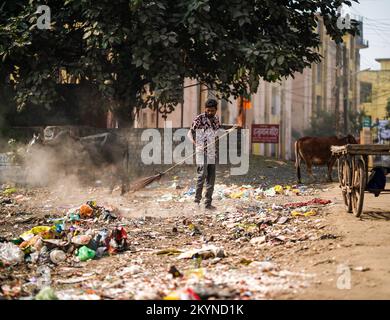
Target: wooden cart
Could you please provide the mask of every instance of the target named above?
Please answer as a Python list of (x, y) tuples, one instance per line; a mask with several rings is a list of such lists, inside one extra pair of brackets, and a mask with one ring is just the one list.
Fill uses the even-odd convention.
[(365, 192), (389, 192), (389, 189), (380, 190), (367, 188), (368, 174), (368, 157), (378, 155), (390, 155), (390, 146), (386, 145), (368, 145), (351, 144), (343, 146), (332, 146), (331, 148), (332, 154), (338, 158), (338, 176), (341, 190), (347, 212), (352, 212), (356, 217), (360, 216), (362, 212)]

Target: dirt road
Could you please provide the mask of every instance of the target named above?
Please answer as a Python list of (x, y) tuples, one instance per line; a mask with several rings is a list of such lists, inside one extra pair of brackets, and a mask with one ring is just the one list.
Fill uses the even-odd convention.
[(366, 194), (364, 212), (360, 218), (355, 217), (344, 210), (339, 189), (336, 184), (323, 196), (333, 200), (336, 204), (326, 216), (325, 221), (328, 229), (334, 234), (341, 237), (336, 239), (327, 241), (326, 245), (317, 245), (308, 249), (306, 253), (302, 253), (294, 257), (297, 267), (308, 272), (317, 274), (316, 281), (313, 285), (300, 294), (284, 296), (286, 298), (309, 299), (390, 299), (390, 195), (382, 195), (377, 198), (370, 194)]

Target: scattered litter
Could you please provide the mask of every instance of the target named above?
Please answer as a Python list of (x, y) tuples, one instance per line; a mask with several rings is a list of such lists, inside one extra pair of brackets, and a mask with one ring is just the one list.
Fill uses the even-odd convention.
[(137, 274), (142, 273), (142, 268), (140, 266), (136, 265), (132, 265), (132, 266), (127, 267), (121, 270), (118, 274), (119, 276), (123, 276), (129, 274), (133, 275)]
[(171, 266), (169, 270), (168, 269), (168, 273), (172, 275), (174, 279), (175, 278), (179, 278), (184, 276), (183, 275), (175, 266)]
[(331, 200), (327, 200), (316, 198), (306, 202), (288, 203), (283, 206), (286, 208), (297, 208), (305, 206), (313, 205), (317, 204), (321, 205), (325, 205), (331, 203)]
[(188, 289), (180, 290), (172, 292), (163, 298), (163, 300), (201, 300), (200, 297), (190, 288), (186, 288)]
[(56, 294), (54, 290), (52, 288), (48, 287), (45, 287), (41, 289), (39, 293), (35, 296), (35, 300), (57, 300), (59, 299)]
[(325, 234), (320, 236), (320, 240), (331, 239), (336, 239), (340, 237), (332, 234)]
[(18, 190), (15, 188), (6, 188), (2, 193), (4, 194), (2, 195), (9, 196), (17, 192)]
[(251, 239), (250, 242), (252, 245), (256, 245), (261, 244), (266, 242), (266, 236), (262, 236), (260, 237), (256, 237)]
[(94, 250), (87, 248), (89, 247), (83, 246), (82, 247), (78, 249), (78, 251), (77, 255), (81, 262), (82, 261), (86, 261), (94, 258), (96, 253)]
[(93, 279), (96, 276), (92, 275), (88, 275), (88, 276), (79, 277), (67, 279), (60, 279), (56, 280), (56, 283), (59, 284), (71, 284), (78, 283)]
[(368, 271), (371, 269), (368, 267), (358, 266), (356, 267), (355, 267), (351, 270), (362, 272)]
[(155, 253), (158, 255), (173, 255), (182, 253), (182, 251), (177, 249), (171, 248), (167, 249), (164, 249), (160, 250), (157, 252)]
[(218, 247), (214, 246), (205, 246), (199, 249), (193, 249), (185, 252), (181, 254), (176, 258), (179, 259), (187, 259), (200, 258), (204, 259), (213, 258), (221, 258), (225, 257), (225, 253), (223, 249), (223, 248)]
[[(156, 299), (175, 300), (271, 298), (279, 292), (295, 292), (306, 285), (307, 273), (293, 273), (280, 269), (276, 263), (269, 261), (274, 256), (267, 250), (274, 248), (276, 252), (283, 247), (292, 247), (310, 239), (333, 239), (330, 234), (319, 236), (318, 219), (293, 219), (295, 210), (301, 216), (317, 214), (326, 200), (319, 199), (306, 202), (299, 202), (302, 206), (285, 206), (284, 196), (294, 197), (315, 195), (316, 190), (307, 187), (281, 184), (267, 185), (267, 180), (259, 186), (254, 179), (252, 184), (232, 185), (215, 185), (215, 199), (228, 200), (222, 206), (218, 205), (218, 211), (207, 215), (172, 217), (157, 219), (153, 216), (145, 216), (134, 218), (124, 217), (122, 202), (119, 209), (109, 205), (98, 206), (96, 201), (89, 201), (81, 205), (73, 204), (62, 207), (56, 206), (54, 201), (40, 207), (42, 218), (34, 220), (27, 216), (18, 217), (19, 228), (14, 239), (12, 233), (2, 235), (0, 245), (9, 244), (20, 254), (17, 263), (26, 262), (26, 267), (33, 272), (23, 284), (3, 284), (0, 293), (0, 297), (39, 299), (97, 300), (102, 299)], [(195, 190), (192, 179), (187, 185), (176, 179), (165, 184), (166, 190), (170, 188), (169, 193), (160, 193), (157, 197), (141, 196), (133, 200), (139, 207), (146, 201), (161, 202), (158, 206), (175, 209), (169, 202), (193, 201)], [(9, 202), (12, 206), (21, 206), (24, 198), (19, 195), (14, 195), (3, 203)], [(21, 229), (24, 220), (35, 222), (36, 226)], [(263, 257), (267, 261), (255, 261), (255, 256), (248, 255), (248, 250)], [(59, 289), (55, 285), (74, 284), (72, 289)], [(151, 258), (158, 261), (154, 269), (148, 268)], [(231, 250), (235, 246), (243, 248), (243, 252)], [(125, 212), (134, 212), (138, 209), (136, 205)], [(224, 259), (227, 255), (223, 247), (230, 249), (228, 259)], [(1, 260), (0, 267), (11, 265)], [(93, 261), (100, 258), (108, 262)], [(106, 257), (115, 253), (116, 257)], [(226, 247), (225, 242), (233, 245)], [(170, 247), (174, 243), (178, 248)], [(87, 274), (92, 269), (96, 272)]]
[(311, 209), (311, 210), (303, 212), (295, 210), (291, 212), (291, 215), (294, 217), (298, 216), (302, 216), (307, 217), (312, 216), (317, 214), (317, 211), (313, 209)]
[(65, 252), (64, 252), (60, 250), (54, 250), (50, 252), (50, 259), (54, 264), (58, 264), (66, 260), (66, 256)]
[(260, 261), (255, 261), (251, 263), (251, 267), (254, 267), (258, 269), (262, 272), (267, 272), (275, 270), (276, 268), (275, 264), (269, 261), (264, 261), (258, 262)]
[(16, 245), (12, 243), (8, 242), (9, 243), (0, 243), (0, 262), (6, 266), (11, 265), (9, 266), (15, 265), (23, 261), (24, 255), (23, 251)]

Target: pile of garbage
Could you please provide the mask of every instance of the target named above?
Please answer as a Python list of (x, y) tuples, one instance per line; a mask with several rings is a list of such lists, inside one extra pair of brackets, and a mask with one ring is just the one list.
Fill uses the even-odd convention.
[(260, 186), (256, 188), (251, 185), (246, 185), (238, 186), (234, 185), (228, 188), (224, 185), (216, 185), (216, 191), (219, 199), (224, 199), (228, 198), (233, 199), (244, 199), (259, 200), (270, 197), (274, 197), (278, 195), (301, 195), (307, 192), (306, 188), (295, 186), (288, 186), (276, 185), (272, 187), (267, 188), (267, 187)]
[[(24, 262), (40, 264), (44, 264), (48, 263), (59, 264), (70, 259), (78, 261), (85, 261), (120, 252), (128, 249), (129, 245), (127, 231), (119, 224), (112, 225), (113, 220), (120, 220), (120, 217), (113, 211), (97, 205), (95, 201), (88, 201), (87, 203), (68, 211), (65, 217), (59, 218), (47, 219), (49, 225), (42, 225), (36, 226), (23, 233), (18, 237), (8, 241), (5, 238), (0, 244), (0, 266), (12, 266)], [(103, 224), (103, 228), (95, 229), (99, 224)]]
[(289, 203), (282, 205), (259, 203), (255, 205), (237, 207), (237, 211), (226, 212), (217, 214), (216, 218), (229, 232), (231, 238), (237, 240), (248, 241), (253, 245), (277, 245), (290, 242), (291, 243), (308, 240), (314, 240), (311, 234), (301, 231), (300, 225), (304, 225), (305, 230), (308, 224), (313, 224), (313, 228), (316, 229), (314, 225), (321, 220), (312, 220), (297, 219), (301, 216), (306, 217), (317, 215), (321, 207), (328, 205), (332, 201), (316, 198), (309, 201), (293, 203)]
[[(280, 196), (299, 196), (314, 195), (318, 190), (302, 185), (277, 185), (270, 187), (264, 186), (266, 185), (256, 187), (251, 185), (243, 185), (239, 186), (235, 185), (228, 186), (224, 184), (216, 184), (213, 197), (218, 200), (231, 199), (236, 199), (260, 201), (266, 198), (270, 198)], [(162, 202), (171, 201), (184, 202), (188, 200), (192, 200), (196, 190), (194, 186), (192, 186), (180, 194), (167, 193), (161, 196), (157, 201)], [(175, 189), (181, 189), (176, 186)]]

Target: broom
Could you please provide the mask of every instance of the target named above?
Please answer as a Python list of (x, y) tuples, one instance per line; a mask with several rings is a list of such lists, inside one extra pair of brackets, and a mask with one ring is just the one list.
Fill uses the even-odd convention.
[(137, 180), (134, 182), (130, 184), (129, 189), (131, 192), (135, 192), (141, 190), (155, 181), (157, 181), (164, 175), (176, 167), (184, 163), (187, 159), (192, 158), (195, 154), (214, 144), (220, 139), (225, 136), (226, 136), (238, 127), (235, 125), (230, 129), (228, 130), (222, 135), (209, 144), (208, 144), (202, 148), (202, 150), (198, 150), (187, 157), (173, 166), (164, 171), (154, 175), (144, 178)]

